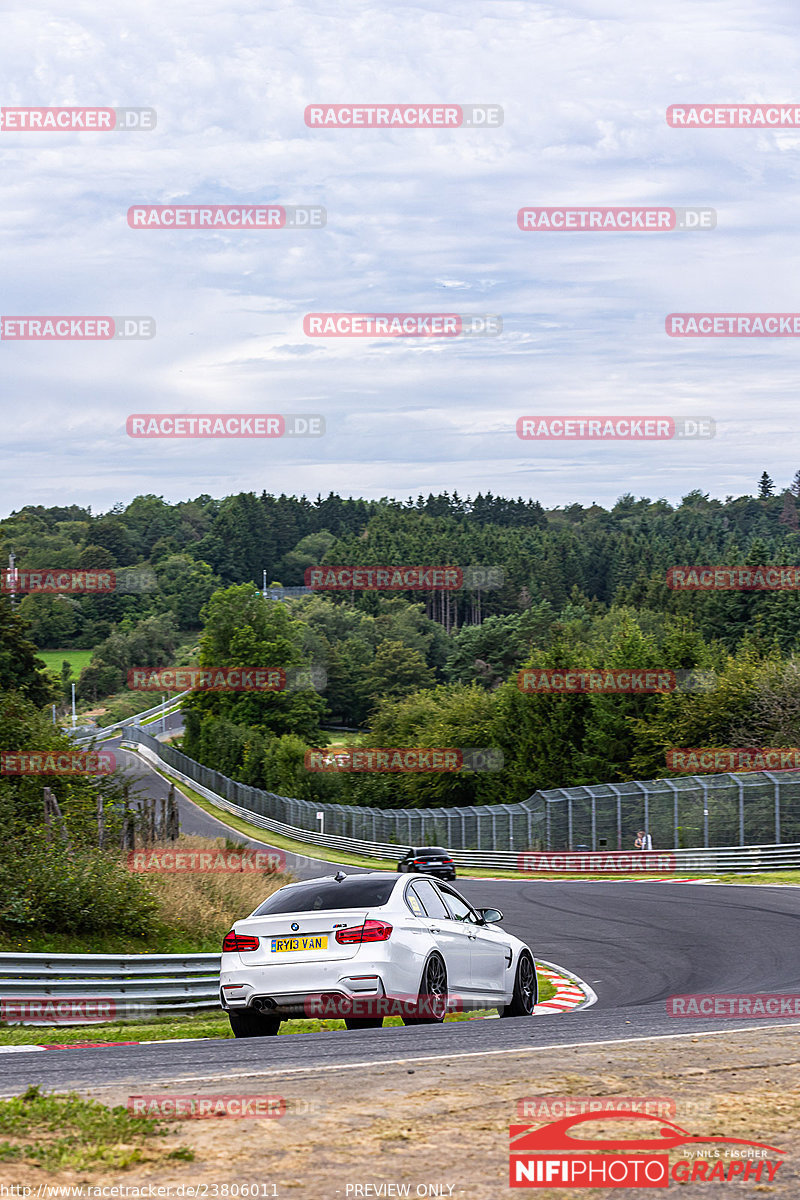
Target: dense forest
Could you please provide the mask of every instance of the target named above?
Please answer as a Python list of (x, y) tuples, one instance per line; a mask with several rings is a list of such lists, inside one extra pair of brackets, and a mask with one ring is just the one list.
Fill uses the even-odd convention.
[[(797, 592), (678, 592), (667, 587), (667, 570), (675, 565), (800, 564), (800, 473), (780, 494), (764, 473), (755, 495), (717, 501), (693, 491), (678, 504), (623, 495), (610, 511), (597, 505), (547, 509), (535, 501), (480, 495), (470, 500), (446, 493), (399, 502), (239, 494), (218, 501), (206, 495), (172, 505), (150, 494), (98, 516), (78, 507), (25, 507), (0, 523), (0, 556), (15, 552), (17, 569), (107, 568), (151, 583), (106, 595), (34, 595), (0, 599), (1, 629), (39, 649), (93, 649), (92, 662), (80, 673), (79, 695), (90, 702), (124, 689), (128, 668), (173, 665), (188, 644), (191, 661), (206, 666), (269, 666), (322, 669), (326, 685), (269, 695), (196, 693), (187, 707), (185, 752), (240, 779), (288, 794), (384, 806), (499, 802), (523, 798), (537, 788), (667, 775), (665, 752), (675, 746), (794, 746), (800, 695)], [(304, 768), (306, 750), (336, 739), (325, 727), (336, 723), (360, 728), (362, 746), (492, 747), (502, 753), (502, 771), (424, 775), (316, 774)], [(307, 567), (323, 565), (419, 565), (493, 568), (499, 586), (467, 586), (455, 592), (325, 592), (277, 601), (263, 598), (260, 584), (302, 587)], [(707, 686), (664, 695), (525, 695), (516, 684), (521, 667), (597, 667), (701, 670)], [(45, 703), (45, 685), (28, 682), (28, 702)], [(0, 657), (0, 690), (14, 689), (13, 671), (4, 671)]]

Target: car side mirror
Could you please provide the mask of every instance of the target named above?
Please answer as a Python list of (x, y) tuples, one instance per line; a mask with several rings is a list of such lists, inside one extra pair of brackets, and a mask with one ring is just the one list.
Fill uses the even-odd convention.
[(485, 923), (498, 923), (503, 921), (503, 914), (500, 910), (493, 908), (485, 908), (477, 910)]

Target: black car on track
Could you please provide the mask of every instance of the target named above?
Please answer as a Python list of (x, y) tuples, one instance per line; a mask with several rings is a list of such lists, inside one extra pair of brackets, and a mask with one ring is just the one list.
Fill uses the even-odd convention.
[(453, 880), (457, 877), (454, 862), (447, 852), (440, 847), (429, 847), (409, 848), (405, 855), (398, 864), (397, 870), (401, 873), (421, 873), (433, 875), (444, 879)]

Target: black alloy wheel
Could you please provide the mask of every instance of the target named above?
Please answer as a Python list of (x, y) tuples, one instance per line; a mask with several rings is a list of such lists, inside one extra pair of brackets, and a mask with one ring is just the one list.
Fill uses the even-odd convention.
[(518, 961), (512, 998), (511, 1003), (500, 1010), (501, 1017), (511, 1017), (528, 1016), (532, 1014), (538, 998), (538, 983), (533, 959), (527, 951), (523, 951)]
[(404, 1025), (438, 1024), (443, 1022), (447, 1007), (447, 973), (444, 961), (438, 953), (434, 953), (427, 962), (420, 987), (420, 991), (417, 1003), (417, 1011), (425, 1015), (403, 1016)]

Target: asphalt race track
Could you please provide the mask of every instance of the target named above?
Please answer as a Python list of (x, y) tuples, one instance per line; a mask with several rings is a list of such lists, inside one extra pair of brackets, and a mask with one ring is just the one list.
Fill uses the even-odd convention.
[[(222, 1081), (300, 1070), (320, 1072), (348, 1064), (373, 1064), (469, 1054), (500, 1054), (528, 1048), (751, 1028), (756, 1025), (800, 1027), (796, 1019), (751, 1020), (668, 1018), (665, 1002), (669, 995), (695, 993), (800, 993), (800, 889), (658, 883), (602, 883), (460, 879), (457, 885), (475, 905), (500, 907), (510, 931), (528, 941), (537, 957), (559, 964), (589, 983), (598, 996), (597, 1004), (583, 1011), (510, 1020), (483, 1020), (445, 1025), (283, 1036), (262, 1039), (212, 1040), (0, 1055), (3, 1095), (15, 1094), (33, 1082), (53, 1089), (130, 1082), (169, 1084), (214, 1079)], [(215, 836), (230, 832), (192, 804), (180, 802), (183, 832)], [(144, 788), (156, 795), (166, 794), (165, 781), (128, 754)], [(302, 876), (327, 873), (333, 866), (287, 855), (289, 869)]]

